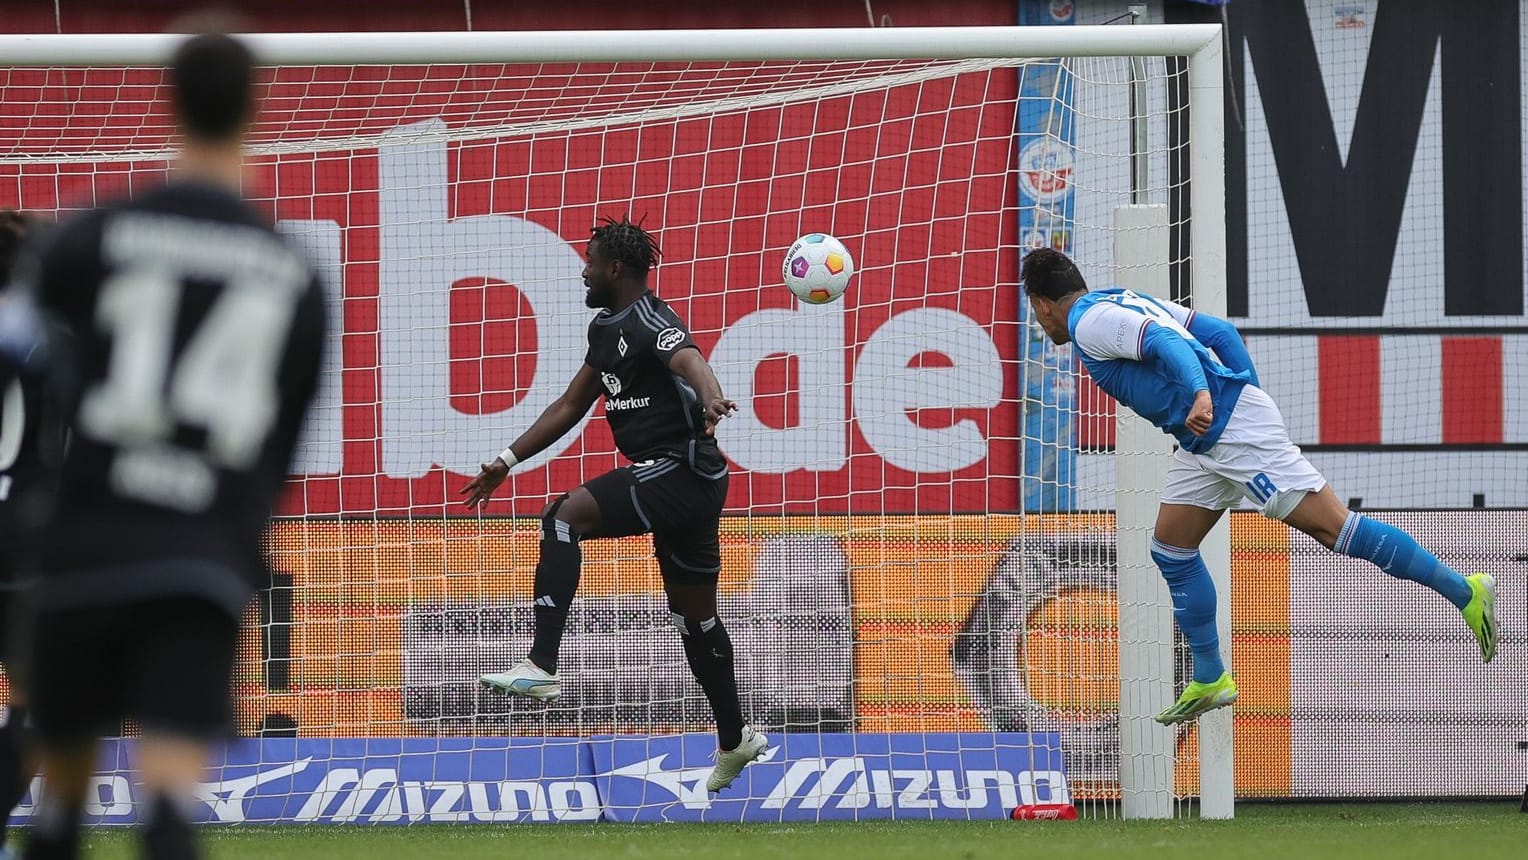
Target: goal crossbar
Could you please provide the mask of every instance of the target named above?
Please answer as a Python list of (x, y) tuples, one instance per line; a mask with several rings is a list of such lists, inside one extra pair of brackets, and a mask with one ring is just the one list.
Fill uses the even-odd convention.
[[(1071, 56), (1196, 56), (1209, 49), (1218, 53), (1221, 27), (1213, 24), (1135, 26), (1080, 26), (1064, 28), (1008, 27), (951, 27), (607, 31), (300, 33), (251, 34), (242, 36), (263, 63), (275, 65), (317, 65), (551, 62), (690, 62), (736, 60), (946, 59)], [(118, 65), (160, 66), (182, 36), (174, 34), (0, 34), (0, 54), (6, 66)]]

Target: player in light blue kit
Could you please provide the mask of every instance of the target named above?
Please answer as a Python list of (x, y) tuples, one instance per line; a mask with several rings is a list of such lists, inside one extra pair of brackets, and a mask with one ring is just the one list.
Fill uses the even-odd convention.
[(1389, 575), (1426, 585), (1460, 609), (1486, 663), (1495, 656), (1496, 634), (1493, 578), (1483, 573), (1466, 577), (1446, 566), (1404, 531), (1349, 511), (1288, 437), (1279, 409), (1261, 387), (1243, 340), (1231, 322), (1124, 289), (1089, 290), (1079, 270), (1063, 253), (1040, 248), (1023, 258), (1020, 277), (1037, 321), (1056, 344), (1074, 343), (1084, 366), (1101, 389), (1173, 437), (1177, 443), (1151, 541), (1151, 555), (1169, 585), (1176, 620), (1193, 652), (1193, 680), (1176, 703), (1155, 718), (1165, 724), (1184, 722), (1235, 701), (1239, 692), (1221, 657), (1215, 623), (1216, 594), (1198, 547), (1224, 511), (1248, 497), (1269, 517), (1283, 521), (1336, 552), (1373, 563)]

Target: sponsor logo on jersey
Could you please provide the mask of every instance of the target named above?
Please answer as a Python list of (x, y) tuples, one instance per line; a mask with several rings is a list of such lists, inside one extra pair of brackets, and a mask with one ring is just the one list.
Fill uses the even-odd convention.
[(685, 338), (685, 334), (682, 329), (675, 327), (671, 327), (665, 329), (658, 334), (656, 344), (658, 350), (666, 352), (671, 351), (681, 344)]
[(622, 411), (645, 408), (650, 405), (651, 397), (628, 397), (623, 399), (607, 398), (606, 405), (607, 412), (618, 411)]
[(1127, 354), (1130, 341), (1135, 339), (1143, 330), (1143, 326), (1137, 325), (1136, 321), (1126, 318), (1120, 318), (1117, 322), (1114, 338), (1114, 344), (1116, 351), (1122, 354)]
[(600, 374), (602, 383), (611, 396), (619, 395), (623, 388), (622, 382), (618, 376), (609, 372), (603, 372)]

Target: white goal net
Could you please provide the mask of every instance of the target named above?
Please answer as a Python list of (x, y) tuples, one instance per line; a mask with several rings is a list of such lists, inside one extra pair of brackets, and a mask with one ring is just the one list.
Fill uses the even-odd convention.
[[(1130, 283), (1212, 308), (1224, 300), (1221, 237), (1199, 224), (1220, 218), (1218, 28), (1138, 28), (1037, 33), (1012, 29), (845, 34), (587, 34), (565, 47), (526, 33), (439, 40), (417, 37), (259, 37), (255, 46), (269, 61), (245, 191), (267, 216), (308, 250), (326, 278), (336, 328), (317, 403), (268, 543), (274, 580), (251, 611), (235, 684), (240, 733), (208, 789), (207, 820), (356, 822), (1003, 817), (1015, 806), (1073, 803), (1087, 815), (1163, 814), (1200, 791), (1199, 762), (1229, 773), (1229, 727), (1211, 740), (1154, 726), (1146, 709), (1176, 692), (1166, 589), (1144, 559), (1151, 491), (1116, 485), (1114, 412), (1079, 374), (1069, 352), (1044, 345), (1016, 283), (1021, 252), (1040, 243), (1071, 252), (1093, 284)], [(722, 614), (733, 634), (746, 717), (775, 741), (730, 794), (705, 796), (711, 717), (671, 628), (648, 538), (590, 541), (562, 655), (563, 697), (554, 705), (508, 701), (478, 688), (475, 677), (519, 661), (529, 646), (538, 515), (549, 500), (620, 463), (599, 406), (564, 439), (520, 467), (479, 515), (457, 504), (457, 489), (558, 395), (583, 362), (587, 320), (579, 271), (588, 230), (603, 216), (630, 216), (656, 235), (664, 253), (651, 285), (686, 320), (740, 412), (718, 430), (734, 471), (723, 532)], [(162, 72), (146, 59), (165, 40), (30, 43), (27, 64), (0, 69), (0, 204), (62, 217), (166, 180), (174, 143)], [(801, 306), (778, 281), (782, 254), (799, 234), (833, 233), (854, 253), (858, 270), (842, 302)], [(94, 810), (106, 822), (132, 818), (125, 781)]]

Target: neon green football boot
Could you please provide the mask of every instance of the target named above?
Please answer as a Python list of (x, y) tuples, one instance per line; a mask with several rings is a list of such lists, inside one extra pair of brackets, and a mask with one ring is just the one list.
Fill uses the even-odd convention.
[(1480, 573), (1465, 577), (1472, 590), (1472, 599), (1461, 611), (1467, 624), (1477, 640), (1483, 662), (1490, 663), (1495, 655), (1497, 635), (1495, 616), (1494, 578), (1488, 574)]
[(1239, 690), (1230, 672), (1225, 672), (1213, 683), (1191, 682), (1174, 705), (1156, 716), (1155, 720), (1165, 726), (1193, 720), (1203, 713), (1230, 705), (1238, 698)]

